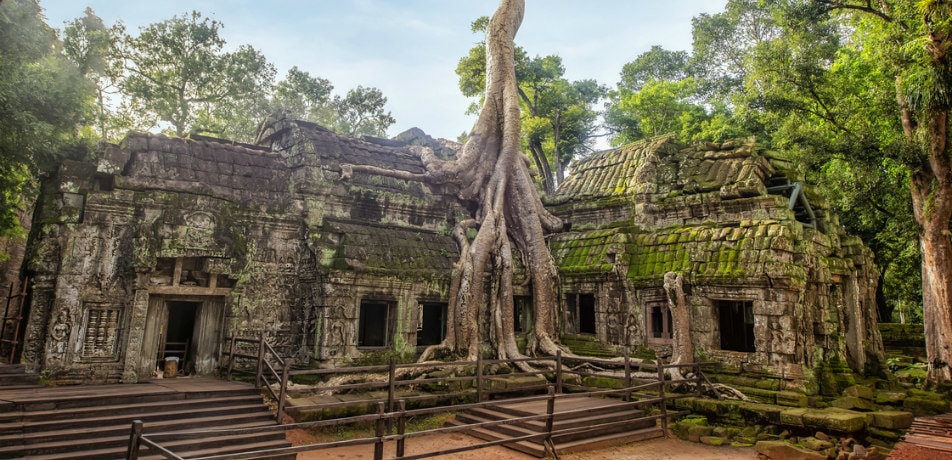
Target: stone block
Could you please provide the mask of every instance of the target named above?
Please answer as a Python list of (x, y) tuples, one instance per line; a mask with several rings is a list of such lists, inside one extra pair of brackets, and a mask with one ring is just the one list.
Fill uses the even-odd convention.
[(874, 405), (870, 400), (861, 398), (854, 396), (845, 396), (832, 401), (832, 406), (842, 409), (858, 410), (863, 411), (871, 411), (875, 409)]
[(867, 414), (867, 422), (869, 426), (880, 428), (893, 430), (894, 429), (906, 429), (910, 427), (913, 421), (914, 417), (913, 413), (904, 411), (878, 411)]
[(881, 391), (877, 392), (874, 398), (874, 402), (877, 404), (902, 405), (903, 401), (906, 399), (907, 395), (905, 392), (899, 391)]
[(724, 438), (716, 436), (702, 436), (700, 439), (700, 443), (708, 445), (717, 446), (725, 445), (726, 441)]
[(807, 395), (798, 392), (790, 391), (780, 391), (776, 393), (776, 401), (778, 405), (792, 407), (807, 407), (808, 403)]
[(772, 460), (826, 460), (828, 456), (812, 451), (799, 448), (781, 441), (761, 441), (756, 443), (755, 450), (760, 454)]
[(853, 411), (841, 409), (810, 410), (803, 415), (803, 422), (805, 426), (814, 428), (842, 433), (851, 433), (858, 432), (864, 429), (866, 425), (866, 418), (865, 414)]
[(789, 409), (785, 410), (780, 413), (780, 423), (783, 425), (799, 427), (805, 427), (804, 421), (803, 419), (805, 414), (811, 410), (803, 407), (796, 409)]
[(917, 416), (924, 416), (940, 414), (949, 412), (949, 403), (945, 401), (915, 397), (908, 397), (903, 402), (903, 407)]
[(844, 395), (847, 396), (855, 397), (870, 401), (874, 400), (874, 390), (870, 387), (859, 385), (855, 385), (848, 388), (844, 391)]
[(800, 438), (800, 443), (806, 448), (810, 450), (817, 451), (823, 451), (830, 448), (834, 446), (833, 443), (827, 440), (821, 440), (813, 437)]
[(689, 427), (687, 432), (688, 436), (688, 440), (692, 442), (700, 442), (701, 438), (704, 437), (711, 436), (713, 429), (712, 427), (703, 425), (693, 425)]

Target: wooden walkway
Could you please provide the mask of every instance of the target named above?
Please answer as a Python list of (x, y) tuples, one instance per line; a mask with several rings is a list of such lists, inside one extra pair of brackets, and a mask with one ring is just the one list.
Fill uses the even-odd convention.
[(128, 396), (172, 394), (183, 393), (205, 393), (226, 392), (236, 390), (252, 388), (251, 384), (221, 380), (210, 377), (184, 377), (171, 379), (157, 379), (135, 384), (87, 385), (52, 387), (38, 387), (5, 389), (0, 386), (0, 412), (4, 411), (3, 407), (12, 404), (55, 400), (68, 401), (72, 400), (81, 401), (91, 398), (105, 397), (123, 397)]
[(903, 439), (906, 443), (939, 451), (946, 455), (952, 457), (952, 413), (929, 417), (917, 417)]

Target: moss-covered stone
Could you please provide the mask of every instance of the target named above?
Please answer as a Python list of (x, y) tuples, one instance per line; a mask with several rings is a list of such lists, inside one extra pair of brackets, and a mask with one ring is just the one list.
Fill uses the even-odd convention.
[(908, 397), (903, 402), (903, 408), (911, 412), (916, 416), (924, 416), (935, 415), (949, 412), (950, 406), (948, 402), (942, 400), (930, 399), (919, 397)]
[(914, 413), (903, 411), (877, 411), (867, 414), (867, 423), (870, 427), (874, 427), (892, 430), (898, 430), (910, 428), (914, 418)]

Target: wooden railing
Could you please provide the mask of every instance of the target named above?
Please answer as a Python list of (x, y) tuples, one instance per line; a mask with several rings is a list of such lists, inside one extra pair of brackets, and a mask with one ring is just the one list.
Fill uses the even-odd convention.
[[(248, 373), (240, 367), (236, 368), (236, 360), (254, 360), (255, 388), (265, 388), (270, 395), (277, 403), (276, 419), (279, 424), (283, 423), (287, 398), (286, 394), (289, 381), (289, 373), (293, 364), (293, 358), (282, 358), (267, 341), (264, 333), (258, 339), (242, 338), (234, 336), (227, 338), (229, 345), (228, 350), (222, 353), (229, 358), (225, 377), (231, 381), (235, 373)], [(246, 344), (256, 346), (256, 355), (239, 352), (239, 344)], [(277, 392), (273, 386), (278, 386)]]
[[(456, 386), (459, 390), (403, 397), (404, 402), (412, 403), (449, 401), (468, 396), (474, 398), (477, 403), (502, 393), (523, 392), (545, 389), (550, 383), (543, 379), (536, 385), (523, 385), (516, 388), (494, 389), (486, 380), (542, 375), (539, 370), (518, 371), (519, 364), (554, 369), (553, 376), (555, 392), (560, 394), (569, 390), (575, 392), (590, 392), (596, 388), (566, 382), (565, 375), (575, 376), (580, 380), (586, 377), (596, 377), (620, 380), (620, 387), (633, 388), (637, 384), (665, 380), (664, 369), (692, 369), (693, 379), (666, 380), (667, 385), (691, 383), (695, 386), (697, 395), (701, 394), (702, 383), (710, 384), (701, 369), (702, 363), (663, 366), (630, 359), (627, 353), (621, 360), (608, 360), (573, 356), (565, 358), (560, 351), (554, 356), (499, 360), (488, 360), (478, 357), (476, 361), (437, 362), (398, 364), (391, 357), (389, 364), (327, 369), (292, 369), (294, 360), (281, 358), (263, 336), (258, 339), (230, 337), (228, 351), (222, 354), (229, 357), (226, 374), (229, 380), (236, 373), (250, 374), (250, 370), (244, 370), (235, 367), (236, 360), (254, 360), (254, 365), (245, 367), (255, 369), (255, 386), (265, 388), (277, 404), (276, 419), (283, 424), (286, 412), (299, 413), (314, 410), (367, 406), (383, 402), (387, 411), (395, 411), (399, 391), (406, 387), (432, 384)], [(334, 375), (366, 375), (387, 373), (387, 380), (320, 386), (320, 390), (332, 393), (347, 392), (368, 392), (386, 389), (386, 398), (372, 398), (333, 403), (287, 406), (287, 390), (290, 379), (306, 377), (327, 380)], [(418, 370), (424, 375), (426, 370), (461, 368), (461, 375), (453, 377), (402, 378), (400, 376)], [(576, 369), (586, 365), (624, 370), (620, 375)], [(505, 374), (486, 374), (487, 367), (506, 365), (511, 371)], [(255, 355), (238, 352), (240, 344), (253, 345), (257, 351)], [(630, 391), (624, 395), (629, 401), (633, 395)]]
[[(265, 449), (252, 452), (201, 457), (206, 460), (275, 458), (300, 453), (348, 446), (374, 445), (374, 460), (383, 460), (384, 443), (396, 442), (396, 459), (420, 459), (530, 440), (542, 440), (551, 447), (553, 436), (611, 428), (636, 421), (660, 421), (659, 431), (666, 432), (669, 417), (681, 416), (685, 412), (670, 412), (667, 407), (668, 401), (694, 394), (670, 394), (665, 387), (687, 382), (700, 383), (700, 378), (666, 380), (666, 370), (676, 368), (693, 368), (700, 373), (700, 365), (693, 363), (680, 365), (654, 365), (659, 379), (618, 389), (591, 391), (576, 393), (560, 393), (555, 385), (548, 385), (546, 395), (505, 399), (508, 404), (546, 400), (546, 413), (527, 416), (516, 416), (499, 420), (406, 433), (406, 421), (412, 418), (498, 405), (500, 401), (479, 401), (472, 403), (423, 408), (407, 410), (407, 399), (397, 399), (392, 410), (387, 409), (388, 401), (373, 401), (374, 413), (340, 418), (262, 427), (222, 430), (198, 430), (142, 435), (142, 421), (133, 422), (130, 438), (128, 459), (136, 460), (141, 445), (172, 460), (185, 460), (163, 446), (161, 442), (176, 439), (286, 431), (294, 429), (308, 429), (370, 422), (374, 423), (374, 436), (348, 440), (282, 448)], [(556, 430), (553, 423), (555, 416), (583, 413), (589, 409), (555, 411), (557, 400), (588, 397), (594, 396), (622, 398), (631, 409), (647, 406), (656, 408), (645, 416), (581, 427)], [(406, 455), (406, 442), (415, 438), (525, 422), (544, 419), (543, 429), (536, 433), (435, 451)], [(397, 427), (393, 434), (389, 427)]]

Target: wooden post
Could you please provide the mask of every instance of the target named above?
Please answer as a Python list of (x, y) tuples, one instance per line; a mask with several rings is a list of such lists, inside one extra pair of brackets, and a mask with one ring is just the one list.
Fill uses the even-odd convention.
[(694, 366), (696, 381), (696, 385), (697, 389), (696, 396), (700, 398), (702, 395), (702, 380), (701, 367), (700, 363), (695, 363)]
[(626, 349), (624, 358), (625, 358), (624, 364), (625, 374), (625, 386), (627, 389), (625, 396), (625, 401), (631, 402), (631, 392), (632, 382), (631, 371), (630, 358), (628, 350)]
[(379, 401), (377, 404), (377, 411), (378, 417), (375, 422), (375, 435), (377, 439), (374, 445), (374, 460), (383, 460), (383, 450), (384, 452), (383, 438), (385, 434), (384, 404), (384, 403)]
[(256, 378), (255, 382), (256, 388), (260, 389), (262, 385), (263, 375), (264, 362), (265, 348), (266, 343), (265, 340), (265, 335), (262, 331), (259, 342), (258, 355)]
[(387, 409), (389, 412), (393, 412), (395, 408), (394, 404), (395, 402), (395, 360), (392, 355), (389, 360), (388, 395)]
[(283, 423), (284, 410), (286, 406), (287, 394), (287, 390), (289, 379), (289, 372), (293, 364), (293, 358), (287, 358), (284, 362), (281, 379), (278, 401), (277, 416), (277, 421), (279, 425)]
[(130, 437), (128, 445), (127, 456), (126, 455), (127, 460), (137, 460), (139, 456), (139, 451), (140, 439), (143, 429), (143, 422), (140, 420), (133, 420), (131, 427)]
[(562, 363), (562, 356), (560, 348), (556, 354), (556, 393), (563, 393), (563, 386)]
[[(399, 416), (397, 426), (397, 434), (401, 436), (405, 434), (406, 424), (406, 404), (405, 400), (398, 400), (398, 406)], [(401, 437), (401, 438), (397, 440), (396, 455), (397, 458), (402, 458), (405, 453), (405, 439)]]
[(482, 362), (482, 358), (480, 354), (478, 354), (476, 364), (476, 379), (477, 399), (477, 403), (483, 401), (482, 394), (483, 389)]
[(227, 370), (227, 379), (232, 381), (232, 375), (234, 367), (234, 363), (236, 350), (236, 335), (232, 335), (230, 339), (229, 352), (229, 362)]
[(557, 455), (554, 451), (554, 443), (552, 439), (552, 434), (554, 423), (555, 399), (556, 389), (550, 385), (547, 390), (548, 394), (546, 413), (547, 414), (545, 427), (546, 433), (544, 444), (553, 449), (552, 455)]
[(665, 383), (665, 377), (664, 366), (661, 359), (657, 359), (657, 364), (659, 384), (658, 397), (660, 398), (661, 426), (663, 434), (667, 435), (668, 423), (666, 408)]

